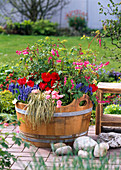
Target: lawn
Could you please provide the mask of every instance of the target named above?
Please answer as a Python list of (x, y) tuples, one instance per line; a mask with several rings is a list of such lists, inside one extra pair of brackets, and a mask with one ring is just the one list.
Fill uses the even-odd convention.
[[(13, 65), (17, 63), (19, 61), (20, 55), (19, 57), (16, 53), (16, 50), (21, 50), (25, 49), (28, 45), (32, 45), (40, 39), (43, 38), (45, 38), (45, 36), (30, 36), (12, 35), (0, 35), (0, 65), (7, 64)], [(94, 40), (91, 45), (90, 48), (95, 51), (97, 52), (97, 59), (98, 63), (101, 62), (105, 62), (110, 61), (109, 67), (108, 65), (105, 69), (110, 71), (112, 68), (116, 70), (116, 71), (120, 71), (119, 70), (120, 63), (118, 63), (115, 61), (110, 60), (108, 57), (112, 56), (112, 52), (108, 50), (106, 50), (101, 47), (99, 47), (99, 44), (97, 40)], [(56, 37), (52, 36), (52, 40), (53, 38), (56, 42), (58, 39), (62, 40), (66, 39), (67, 40), (66, 45), (67, 48), (71, 48), (73, 46), (79, 46), (77, 45), (81, 44), (83, 50), (84, 47), (84, 49), (88, 48), (88, 47), (89, 42), (94, 38), (92, 37), (91, 36), (89, 40), (80, 39), (82, 38), (80, 37), (66, 37), (64, 36), (60, 37)], [(112, 46), (109, 38), (105, 38), (106, 42), (110, 47)]]

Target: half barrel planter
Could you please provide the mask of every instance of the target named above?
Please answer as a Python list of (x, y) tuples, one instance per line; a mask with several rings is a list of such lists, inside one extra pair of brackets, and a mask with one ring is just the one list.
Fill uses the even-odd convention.
[[(76, 100), (74, 99), (72, 103), (66, 106), (62, 106), (59, 108), (55, 108), (55, 112), (53, 117), (49, 123), (46, 123), (42, 122), (36, 126), (37, 127), (33, 129), (31, 124), (27, 118), (26, 111), (27, 105), (19, 102), (16, 103), (15, 107), (17, 115), (18, 120), (22, 119), (21, 124), (19, 128), (20, 128), (20, 132), (22, 135), (23, 140), (29, 141), (29, 142), (38, 147), (50, 147), (50, 143), (54, 143), (63, 142), (71, 145), (75, 139), (76, 138), (82, 136), (87, 135), (91, 116), (92, 109), (93, 105), (91, 100), (90, 100), (88, 95), (84, 95), (81, 98)], [(81, 106), (79, 105), (81, 101), (86, 101), (85, 105)]]

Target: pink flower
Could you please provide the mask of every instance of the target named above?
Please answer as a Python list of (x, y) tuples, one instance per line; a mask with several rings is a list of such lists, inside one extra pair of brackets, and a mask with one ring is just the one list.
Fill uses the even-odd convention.
[(52, 99), (56, 99), (56, 95), (52, 95)]
[(71, 90), (72, 89), (74, 88), (73, 79), (70, 80), (72, 84)]
[(77, 64), (79, 65), (83, 65), (83, 62), (79, 63)]
[(97, 70), (98, 70), (98, 66), (97, 68), (94, 69)]
[(56, 50), (57, 57), (59, 57), (58, 51)]
[(48, 63), (50, 63), (51, 58), (52, 59), (51, 55), (48, 59)]
[(107, 66), (109, 63), (109, 61), (105, 63), (104, 66)]
[(51, 52), (54, 57), (55, 55), (55, 53), (53, 49), (52, 48)]
[(102, 64), (98, 67), (101, 68), (103, 67), (103, 64)]
[(22, 52), (25, 56), (25, 54), (29, 54), (29, 52), (25, 50), (22, 51)]
[(16, 52), (19, 56), (22, 52), (20, 51), (16, 51)]
[(77, 63), (73, 62), (73, 66), (74, 65)]
[(84, 64), (85, 68), (88, 63), (89, 65), (89, 61), (85, 61)]
[(56, 46), (59, 47), (59, 45)]
[(9, 125), (9, 123), (4, 123), (4, 127), (10, 126)]
[(49, 99), (50, 97), (50, 95), (48, 95), (47, 94), (46, 99)]
[(44, 93), (49, 95), (51, 92), (51, 90), (47, 90), (49, 91), (44, 91), (46, 92)]
[(16, 129), (16, 133), (19, 133), (20, 131), (18, 126)]
[(65, 96), (63, 95), (59, 95), (60, 98), (63, 98)]
[(80, 67), (75, 67), (75, 69), (80, 69)]
[(4, 87), (3, 86), (3, 84), (0, 84), (0, 88)]
[(64, 77), (64, 87), (66, 85), (67, 79), (68, 78)]
[(37, 53), (39, 54), (39, 49), (37, 49)]
[(101, 48), (101, 39), (99, 39), (99, 45)]
[(60, 60), (56, 60), (56, 62), (60, 63), (62, 61)]
[(30, 92), (33, 93), (39, 93), (41, 91), (38, 89), (34, 89)]
[(83, 55), (83, 52), (81, 52), (80, 55)]
[(72, 82), (70, 83), (73, 83), (73, 79), (69, 80)]
[(63, 101), (59, 100), (57, 102), (57, 108), (60, 108), (61, 106), (62, 102)]
[(52, 95), (56, 95), (60, 92), (55, 91), (52, 91)]

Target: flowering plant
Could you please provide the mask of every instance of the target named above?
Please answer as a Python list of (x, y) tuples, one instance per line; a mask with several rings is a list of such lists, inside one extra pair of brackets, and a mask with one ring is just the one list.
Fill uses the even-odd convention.
[[(26, 50), (21, 51), (17, 51), (17, 54), (22, 56), (21, 61), (22, 59), (22, 65), (24, 72), (22, 72), (22, 77), (17, 80), (18, 85), (13, 83), (9, 85), (9, 90), (16, 95), (17, 100), (27, 102), (32, 101), (29, 97), (33, 90), (39, 90), (39, 94), (46, 96), (45, 98), (52, 99), (57, 101), (57, 107), (60, 107), (62, 102), (62, 105), (66, 105), (70, 103), (75, 99), (80, 98), (84, 94), (88, 94), (91, 100), (96, 103), (96, 97), (92, 94), (96, 92), (97, 88), (96, 84), (99, 77), (98, 73), (101, 68), (109, 64), (109, 62), (98, 64), (96, 64), (96, 59), (95, 54), (92, 50), (88, 49), (83, 51), (80, 44), (79, 47), (72, 47), (70, 50), (65, 47), (66, 40), (56, 42), (52, 41), (48, 36), (43, 40), (39, 40), (35, 45), (31, 47), (27, 47)], [(48, 91), (51, 95), (51, 97), (48, 96)]]
[(74, 10), (70, 11), (69, 13), (67, 13), (65, 18), (68, 20), (69, 26), (73, 28), (78, 31), (81, 31), (81, 29), (86, 28), (87, 24), (85, 19), (86, 15), (83, 11), (82, 13), (81, 10)]

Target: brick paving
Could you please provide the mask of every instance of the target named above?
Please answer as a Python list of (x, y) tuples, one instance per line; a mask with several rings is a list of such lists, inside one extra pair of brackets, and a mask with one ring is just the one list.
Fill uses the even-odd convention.
[[(39, 148), (32, 146), (30, 146), (29, 150), (28, 148), (24, 148), (24, 145), (19, 146), (15, 144), (14, 143), (12, 140), (12, 135), (6, 135), (6, 139), (9, 145), (9, 147), (7, 150), (17, 158), (17, 162), (12, 162), (11, 160), (11, 165), (10, 169), (15, 170), (28, 170), (32, 169), (35, 170), (34, 166), (35, 162), (34, 161), (36, 160), (33, 160), (32, 156), (34, 153), (37, 161), (42, 157), (47, 167), (47, 169), (52, 169), (53, 165), (53, 162), (55, 162), (56, 167), (58, 167), (62, 165), (62, 161), (64, 157), (60, 156), (57, 156), (53, 154), (51, 149), (49, 148)], [(107, 156), (108, 158), (110, 154), (111, 155), (114, 157), (115, 152), (117, 156), (115, 163), (113, 163), (110, 159), (109, 162), (109, 169), (112, 169), (110, 170), (117, 168), (118, 166), (120, 170), (121, 168), (121, 160), (119, 156), (120, 154), (120, 148), (116, 149), (110, 149), (107, 154)], [(92, 126), (89, 127), (88, 136), (89, 136), (96, 140), (97, 138), (97, 136), (95, 134), (95, 126), (90, 125)], [(17, 127), (18, 126), (12, 126), (12, 125), (3, 129), (2, 132), (15, 132)], [(71, 164), (73, 160), (74, 156), (70, 156), (69, 159), (69, 163)], [(98, 160), (97, 158), (92, 161), (94, 162), (100, 164), (99, 159)], [(30, 164), (31, 166), (32, 168), (30, 168)]]

